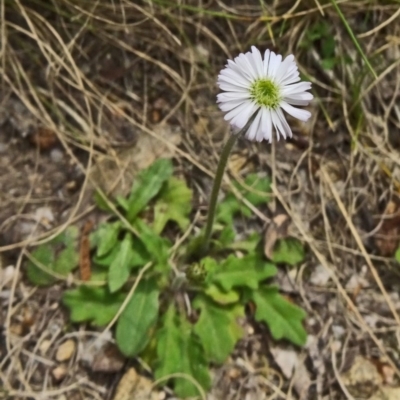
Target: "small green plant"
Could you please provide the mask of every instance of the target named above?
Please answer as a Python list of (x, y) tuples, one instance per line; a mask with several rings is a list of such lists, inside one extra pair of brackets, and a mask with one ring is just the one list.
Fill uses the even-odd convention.
[[(223, 202), (218, 202), (220, 187), (229, 156), (239, 136), (243, 136), (250, 140), (271, 142), (274, 133), (285, 138), (292, 136), (292, 131), (286, 120), (282, 110), (304, 122), (312, 116), (309, 111), (295, 107), (308, 105), (312, 98), (310, 82), (300, 82), (299, 72), (293, 54), (284, 58), (267, 49), (263, 55), (252, 45), (251, 51), (240, 55), (228, 64), (219, 74), (217, 82), (223, 92), (217, 96), (219, 105), (234, 130), (224, 145), (218, 164), (211, 193), (206, 223), (199, 234), (193, 238), (186, 231), (190, 222), (192, 192), (183, 181), (173, 176), (173, 166), (170, 160), (160, 159), (139, 174), (127, 198), (119, 197), (112, 208), (100, 195), (98, 204), (102, 209), (115, 210), (114, 218), (98, 227), (91, 237), (93, 248), (93, 266), (92, 281), (64, 293), (63, 302), (71, 310), (71, 320), (75, 322), (87, 321), (99, 326), (116, 323), (116, 341), (122, 353), (129, 357), (142, 356), (152, 367), (156, 377), (162, 381), (170, 380), (177, 395), (183, 398), (200, 395), (199, 388), (210, 389), (209, 363), (222, 364), (232, 351), (236, 343), (244, 334), (240, 320), (245, 314), (246, 305), (251, 304), (257, 321), (267, 324), (274, 339), (286, 339), (298, 345), (305, 344), (306, 333), (302, 323), (306, 313), (282, 296), (270, 281), (278, 271), (275, 264), (281, 262), (293, 265), (303, 260), (304, 252), (300, 242), (293, 240), (281, 241), (272, 258), (274, 262), (267, 261), (261, 251), (260, 237), (257, 233), (247, 234), (246, 223), (251, 217), (251, 213), (233, 194), (228, 194)], [(46, 284), (69, 273), (75, 264), (66, 269), (65, 259), (71, 256), (71, 238), (60, 255), (68, 254), (61, 264), (50, 247), (37, 249), (31, 258), (30, 277), (37, 278), (35, 283)], [(258, 206), (269, 200), (270, 180), (266, 177), (251, 173), (242, 185), (236, 185), (236, 190), (247, 205)], [(176, 237), (183, 239), (174, 244)]]
[[(292, 240), (281, 240), (272, 261), (266, 260), (261, 250), (261, 236), (255, 232), (244, 235), (242, 225), (252, 217), (250, 210), (230, 192), (216, 209), (216, 222), (207, 255), (193, 261), (186, 255), (193, 239), (189, 239), (178, 247), (173, 242), (189, 228), (192, 209), (192, 192), (183, 180), (173, 176), (173, 166), (170, 160), (160, 159), (137, 176), (129, 197), (116, 199), (116, 205), (124, 218), (123, 222), (115, 216), (101, 225), (91, 234), (92, 256), (92, 280), (64, 292), (63, 302), (69, 310), (71, 322), (89, 322), (96, 326), (106, 326), (117, 316), (115, 331), (116, 341), (122, 353), (128, 357), (141, 356), (152, 366), (156, 379), (174, 376), (170, 380), (177, 396), (184, 398), (199, 395), (198, 388), (181, 374), (192, 376), (206, 391), (210, 386), (209, 363), (222, 364), (245, 333), (239, 321), (245, 316), (246, 305), (253, 304), (255, 320), (267, 324), (274, 339), (285, 339), (302, 346), (307, 338), (302, 322), (306, 313), (282, 295), (271, 280), (277, 272), (277, 263), (295, 264), (303, 260), (304, 250), (300, 243)], [(34, 284), (47, 285), (68, 275), (77, 265), (76, 244), (79, 232), (73, 226), (52, 241), (34, 250), (28, 264), (28, 276)], [(269, 201), (270, 179), (256, 174), (249, 174), (242, 185), (235, 183), (236, 188), (245, 199), (254, 206), (259, 206)], [(238, 230), (241, 234), (240, 240), (236, 240)]]
[(330, 70), (334, 68), (339, 61), (340, 63), (340, 57), (335, 56), (335, 45), (336, 47), (334, 36), (333, 36), (331, 27), (327, 21), (323, 20), (315, 22), (313, 25), (312, 24), (306, 32), (300, 46), (306, 49), (319, 48), (319, 53), (321, 56), (321, 64), (322, 68), (326, 70)]

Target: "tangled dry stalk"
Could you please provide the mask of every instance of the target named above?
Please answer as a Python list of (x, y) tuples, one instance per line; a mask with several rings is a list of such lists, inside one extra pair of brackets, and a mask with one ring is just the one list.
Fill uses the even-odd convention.
[[(67, 363), (67, 376), (58, 381), (53, 372), (58, 363), (53, 359), (59, 345), (70, 337), (79, 342), (97, 333), (86, 330), (68, 331), (65, 314), (58, 304), (60, 285), (45, 291), (28, 286), (22, 276), (24, 255), (34, 246), (52, 238), (68, 226), (83, 220), (91, 207), (90, 188), (106, 189), (93, 171), (105, 159), (121, 181), (131, 165), (126, 160), (126, 148), (133, 159), (144, 136), (149, 135), (164, 144), (163, 151), (171, 151), (181, 172), (196, 190), (199, 209), (205, 205), (204, 184), (215, 169), (217, 154), (227, 129), (215, 104), (217, 73), (228, 59), (256, 44), (260, 48), (272, 48), (283, 54), (294, 52), (304, 75), (314, 84), (313, 120), (306, 126), (295, 126), (293, 141), (269, 146), (244, 144), (238, 148), (230, 166), (230, 176), (239, 180), (252, 168), (268, 170), (274, 178), (275, 209), (253, 211), (267, 227), (278, 210), (285, 210), (292, 222), (290, 233), (308, 244), (308, 261), (296, 275), (282, 273), (282, 288), (287, 280), (308, 313), (309, 345), (297, 354), (308, 362), (309, 378), (313, 380), (309, 399), (352, 399), (358, 396), (345, 374), (355, 356), (361, 355), (378, 361), (394, 373), (391, 381), (385, 376), (382, 381), (395, 387), (399, 381), (400, 277), (394, 255), (399, 244), (400, 182), (399, 142), (400, 122), (400, 5), (398, 1), (343, 0), (337, 3), (377, 76), (368, 68), (334, 7), (335, 1), (274, 1), (272, 5), (257, 1), (212, 1), (122, 0), (87, 2), (72, 0), (1, 0), (0, 95), (0, 203), (0, 251), (3, 255), (3, 279), (0, 283), (0, 398), (15, 399), (110, 399), (118, 377), (99, 378), (89, 373), (78, 363), (78, 354)], [(253, 332), (222, 369), (217, 370), (212, 398), (287, 399), (297, 398), (295, 375), (286, 378), (270, 355), (265, 332)], [(55, 217), (46, 227), (36, 213), (38, 208), (51, 204)], [(46, 153), (49, 140), (64, 154), (62, 163), (52, 167), (55, 155)], [(316, 268), (328, 271), (328, 280), (320, 287), (313, 278)], [(5, 266), (14, 265), (11, 279), (6, 282)], [(144, 160), (154, 157), (153, 150), (145, 149)], [(237, 378), (232, 377), (235, 370), (241, 371)]]

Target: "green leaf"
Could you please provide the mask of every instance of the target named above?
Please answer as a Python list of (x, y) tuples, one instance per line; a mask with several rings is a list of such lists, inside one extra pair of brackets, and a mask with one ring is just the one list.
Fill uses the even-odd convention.
[[(208, 369), (208, 364), (204, 356), (204, 351), (196, 336), (193, 333), (191, 325), (182, 318), (178, 318), (172, 305), (164, 316), (163, 323), (163, 328), (158, 331), (157, 336), (157, 363), (155, 371), (155, 375), (157, 379), (163, 378), (175, 373), (186, 374), (192, 377), (207, 391), (211, 385), (211, 381)], [(194, 397), (200, 394), (195, 385), (189, 380), (183, 377), (173, 378), (175, 394), (180, 398)]]
[(244, 317), (244, 310), (242, 305), (238, 305), (229, 307), (221, 307), (211, 301), (202, 295), (196, 297), (193, 303), (193, 307), (201, 310), (200, 316), (194, 327), (194, 332), (199, 336), (205, 351), (208, 360), (221, 364), (225, 361), (234, 348), (237, 341), (243, 337), (243, 330), (237, 322), (237, 317)]
[[(147, 251), (144, 245), (140, 240), (136, 238), (132, 238), (133, 242), (131, 256), (129, 264), (129, 269), (137, 268), (143, 266), (153, 259), (152, 258)], [(118, 241), (109, 253), (102, 257), (94, 256), (93, 259), (94, 264), (103, 267), (109, 268), (114, 261), (118, 256), (121, 250), (121, 243), (123, 242)]]
[(183, 232), (188, 226), (190, 221), (188, 217), (191, 210), (192, 192), (186, 185), (185, 181), (172, 177), (164, 185), (160, 193), (154, 209), (154, 221), (153, 228), (156, 233), (161, 233), (168, 221), (175, 221)]
[(119, 194), (116, 198), (117, 203), (126, 213), (129, 209), (129, 203), (128, 199), (125, 198), (120, 195)]
[(396, 251), (395, 255), (395, 259), (399, 264), (400, 262), (400, 246)]
[(123, 354), (129, 357), (134, 357), (144, 349), (150, 340), (151, 331), (157, 322), (159, 302), (158, 303), (159, 291), (154, 280), (147, 279), (140, 282), (119, 319), (116, 328), (116, 340), (119, 348)]
[(251, 296), (256, 305), (256, 312), (255, 316), (256, 320), (265, 322), (268, 326), (274, 339), (278, 340), (284, 338), (297, 345), (305, 345), (307, 334), (302, 324), (302, 320), (306, 317), (305, 311), (299, 307), (291, 303), (282, 296), (276, 287), (262, 287), (253, 292)]
[[(265, 176), (261, 178), (258, 174), (254, 173), (248, 175), (245, 180), (246, 185), (252, 189), (251, 191), (241, 187), (241, 191), (245, 198), (254, 206), (258, 206), (266, 203), (270, 200), (271, 186), (271, 182), (270, 178)], [(246, 207), (249, 214), (253, 212)]]
[(236, 233), (234, 228), (232, 224), (230, 224), (225, 226), (219, 234), (218, 238), (215, 242), (215, 247), (218, 249), (223, 250), (229, 248), (229, 246), (233, 244), (236, 237)]
[(251, 234), (248, 237), (243, 240), (235, 242), (233, 242), (226, 247), (230, 248), (228, 249), (245, 251), (250, 253), (256, 251), (257, 247), (260, 243), (261, 239), (260, 238), (260, 234), (257, 232), (255, 232)]
[(94, 195), (94, 201), (96, 205), (99, 209), (103, 211), (112, 212), (112, 210), (109, 205), (105, 197), (105, 195), (103, 195), (98, 191), (96, 191)]
[(127, 219), (132, 222), (139, 212), (143, 210), (148, 203), (158, 194), (164, 183), (171, 176), (173, 171), (172, 162), (170, 159), (158, 159), (148, 168), (140, 172), (136, 178), (131, 191), (128, 201), (128, 208)]
[(74, 246), (69, 245), (69, 246), (62, 250), (56, 257), (54, 264), (54, 272), (61, 275), (66, 277), (72, 270), (76, 268), (79, 262), (79, 254)]
[(163, 328), (158, 331), (156, 336), (157, 346), (157, 356), (158, 358), (155, 374), (157, 380), (166, 376), (180, 371), (179, 365), (181, 360), (181, 356), (179, 353), (179, 346), (181, 339), (181, 333), (176, 316), (174, 306), (170, 306), (164, 316), (163, 321)]
[(32, 253), (33, 261), (29, 260), (27, 264), (27, 277), (33, 284), (43, 286), (49, 285), (57, 281), (58, 277), (66, 277), (71, 271), (77, 267), (79, 260), (79, 255), (76, 249), (77, 245), (79, 232), (78, 228), (74, 226), (70, 226), (62, 233), (47, 243), (36, 248)]
[(126, 233), (119, 250), (111, 264), (109, 269), (108, 282), (109, 289), (111, 293), (115, 292), (123, 286), (126, 282), (129, 277), (131, 261), (134, 255), (133, 250), (133, 245), (132, 236), (130, 233)]
[(210, 297), (217, 303), (222, 305), (226, 305), (238, 302), (240, 297), (238, 292), (233, 290), (226, 292), (221, 289), (218, 285), (210, 284), (205, 290), (205, 294)]
[(118, 241), (118, 237), (120, 233), (122, 225), (120, 221), (117, 221), (113, 223), (107, 223), (101, 224), (97, 230), (91, 235), (91, 241), (97, 248), (96, 254), (98, 257), (102, 257), (109, 253), (116, 245)]
[[(269, 201), (269, 197), (271, 182), (268, 177), (260, 177), (256, 174), (249, 174), (245, 180), (245, 184), (252, 189), (251, 191), (246, 189), (237, 183), (234, 183), (235, 186), (247, 201), (249, 201), (252, 205), (257, 206), (267, 203)], [(246, 217), (252, 216), (252, 211), (245, 205), (235, 197), (234, 193), (228, 193), (225, 198), (219, 206), (217, 212), (217, 221), (230, 225), (233, 223), (233, 217), (239, 213)]]
[(145, 265), (149, 262), (152, 261), (152, 256), (150, 255), (142, 241), (137, 238), (134, 238), (133, 243), (133, 250), (131, 262), (131, 268), (136, 268), (141, 267)]
[(302, 244), (299, 240), (292, 238), (280, 239), (273, 250), (272, 261), (275, 263), (285, 263), (291, 266), (294, 266), (303, 261), (305, 257), (305, 253), (304, 248)]
[(233, 217), (240, 211), (241, 207), (239, 201), (233, 194), (229, 193), (222, 202), (217, 207), (217, 212), (216, 221), (224, 223), (228, 225), (233, 225)]
[(247, 287), (252, 289), (256, 289), (260, 282), (275, 275), (277, 272), (276, 266), (261, 259), (256, 255), (252, 254), (240, 258), (230, 255), (219, 267), (215, 268), (213, 273), (209, 274), (211, 275), (209, 282), (219, 284), (224, 291), (229, 291), (234, 287)]
[(157, 234), (145, 223), (141, 220), (137, 219), (134, 225), (138, 232), (140, 241), (142, 242), (151, 258), (151, 260), (155, 262), (160, 265), (165, 266), (167, 263), (169, 256), (168, 251), (172, 244), (166, 239), (161, 237)]
[(117, 241), (114, 247), (105, 255), (101, 257), (100, 257), (95, 254), (93, 258), (93, 263), (96, 265), (103, 267), (109, 268), (112, 263), (119, 253), (121, 248), (121, 242)]
[[(27, 276), (30, 282), (35, 285), (44, 286), (49, 285), (55, 282), (56, 278), (50, 274), (53, 272), (54, 258), (55, 258), (54, 251), (51, 245), (45, 244), (40, 246), (32, 252), (32, 256), (36, 261), (36, 262), (29, 260), (27, 267)], [(44, 266), (50, 273), (45, 272), (42, 268), (38, 266), (38, 262), (39, 263)]]
[(69, 290), (64, 293), (62, 301), (70, 310), (70, 318), (72, 322), (80, 322), (89, 321), (98, 326), (103, 326), (109, 323), (119, 310), (126, 295), (122, 293), (114, 294), (109, 293), (108, 289), (104, 287), (92, 287), (81, 285), (77, 289)]
[(336, 58), (326, 58), (321, 60), (321, 65), (323, 69), (327, 70), (331, 70), (335, 67), (338, 62)]

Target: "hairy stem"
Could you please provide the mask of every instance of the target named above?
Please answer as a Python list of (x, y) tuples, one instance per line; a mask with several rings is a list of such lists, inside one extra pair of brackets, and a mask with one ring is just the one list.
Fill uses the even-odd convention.
[(226, 142), (223, 149), (219, 160), (217, 169), (212, 189), (209, 206), (207, 220), (206, 225), (201, 252), (203, 255), (207, 253), (209, 249), (216, 209), (218, 197), (219, 192), (222, 180), (229, 156), (239, 135), (240, 134), (231, 134), (229, 138)]

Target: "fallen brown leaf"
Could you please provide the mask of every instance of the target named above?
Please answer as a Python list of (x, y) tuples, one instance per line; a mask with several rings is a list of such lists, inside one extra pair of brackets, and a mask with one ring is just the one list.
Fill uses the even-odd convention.
[(42, 128), (39, 128), (29, 136), (29, 139), (31, 143), (39, 147), (40, 150), (48, 150), (54, 147), (58, 141), (57, 136), (53, 130), (46, 128), (40, 127)]
[(392, 257), (399, 245), (400, 239), (400, 201), (396, 199), (388, 202), (384, 211), (382, 224), (379, 230), (375, 236), (375, 244), (378, 250), (380, 255), (388, 257)]
[(125, 359), (114, 344), (108, 344), (99, 350), (94, 357), (91, 368), (94, 372), (113, 373), (120, 371), (124, 365)]
[(90, 280), (91, 274), (91, 269), (90, 246), (90, 242), (89, 235), (93, 227), (93, 222), (89, 220), (84, 224), (82, 230), (80, 243), (79, 258), (79, 269), (81, 280), (86, 281)]

